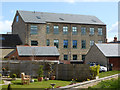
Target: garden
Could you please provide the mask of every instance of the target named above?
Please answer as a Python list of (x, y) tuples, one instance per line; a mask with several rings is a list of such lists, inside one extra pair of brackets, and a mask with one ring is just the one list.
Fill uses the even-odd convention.
[[(25, 84), (22, 80), (22, 76), (21, 78), (17, 78), (17, 75), (15, 74), (10, 75), (12, 76), (7, 76), (9, 77), (7, 78), (12, 80), (10, 85), (9, 88), (15, 89), (16, 88), (38, 88), (45, 89), (52, 88), (52, 85), (54, 85), (54, 88), (57, 88), (65, 86), (74, 84), (79, 83), (81, 82), (76, 79), (74, 79), (74, 78), (69, 81), (61, 80), (55, 80), (55, 76), (54, 78), (50, 76), (54, 76), (54, 71), (51, 67), (50, 70), (48, 73), (49, 73), (49, 78), (44, 76), (43, 73), (44, 73), (43, 68), (43, 67), (41, 64), (38, 71), (38, 77), (36, 78), (29, 78), (27, 79), (31, 81), (30, 82), (28, 85), (25, 81)], [(120, 73), (120, 71), (113, 71), (103, 72), (99, 73), (99, 66), (97, 66), (89, 68), (91, 69), (91, 74), (92, 72), (93, 79), (96, 79), (93, 77), (98, 76), (99, 76), (99, 78), (105, 77), (108, 76), (115, 74), (116, 74)], [(8, 89), (8, 85), (4, 85), (1, 87), (7, 89), (7, 87)], [(114, 81), (115, 83), (118, 81), (113, 80), (110, 82)], [(89, 78), (86, 80), (88, 81), (91, 79)], [(1, 83), (3, 84), (4, 82), (2, 81)], [(104, 83), (106, 82), (101, 82)], [(95, 86), (98, 87), (100, 86)], [(102, 87), (101, 85), (100, 87)]]

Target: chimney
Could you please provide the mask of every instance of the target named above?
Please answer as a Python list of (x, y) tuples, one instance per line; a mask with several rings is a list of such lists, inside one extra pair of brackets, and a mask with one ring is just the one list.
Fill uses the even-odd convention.
[(114, 40), (114, 42), (117, 42), (117, 37), (115, 35)]

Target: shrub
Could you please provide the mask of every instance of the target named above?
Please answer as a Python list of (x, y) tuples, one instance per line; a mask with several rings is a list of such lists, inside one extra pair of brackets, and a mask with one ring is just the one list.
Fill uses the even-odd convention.
[(34, 82), (35, 82), (39, 81), (35, 79)]
[(95, 64), (95, 66), (91, 66), (90, 68), (93, 78), (100, 75), (99, 74), (100, 65), (96, 66)]
[(2, 77), (2, 74), (0, 74), (0, 77)]
[(43, 65), (40, 65), (38, 73), (38, 77), (43, 77)]
[(14, 74), (13, 73), (12, 78), (16, 78), (17, 76), (18, 75)]

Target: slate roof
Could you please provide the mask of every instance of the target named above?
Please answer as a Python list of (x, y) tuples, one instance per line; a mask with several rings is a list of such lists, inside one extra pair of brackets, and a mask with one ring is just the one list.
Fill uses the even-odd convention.
[(103, 54), (107, 57), (120, 57), (120, 44), (115, 44), (109, 43), (107, 44), (95, 44)]
[(93, 24), (106, 25), (104, 23), (95, 16), (85, 15), (71, 14), (56, 13), (41, 12), (28, 11), (24, 11), (18, 10), (18, 12), (24, 21), (24, 22), (29, 23), (40, 23), (53, 22), (68, 23), (72, 23), (87, 24)]
[(60, 55), (56, 47), (52, 46), (54, 47), (44, 46), (46, 47), (34, 46), (17, 46), (18, 55), (21, 56), (34, 56), (32, 55), (39, 56), (59, 56)]
[(19, 38), (18, 34), (0, 34), (0, 39), (1, 45), (0, 43), (0, 48), (16, 48), (16, 45), (21, 45), (22, 43), (21, 39)]

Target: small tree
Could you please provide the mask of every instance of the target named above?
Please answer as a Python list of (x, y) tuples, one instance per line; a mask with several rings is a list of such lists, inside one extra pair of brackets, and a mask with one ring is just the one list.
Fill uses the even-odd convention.
[(43, 65), (40, 65), (38, 72), (38, 77), (43, 77), (44, 76), (43, 73), (44, 72), (43, 69)]

